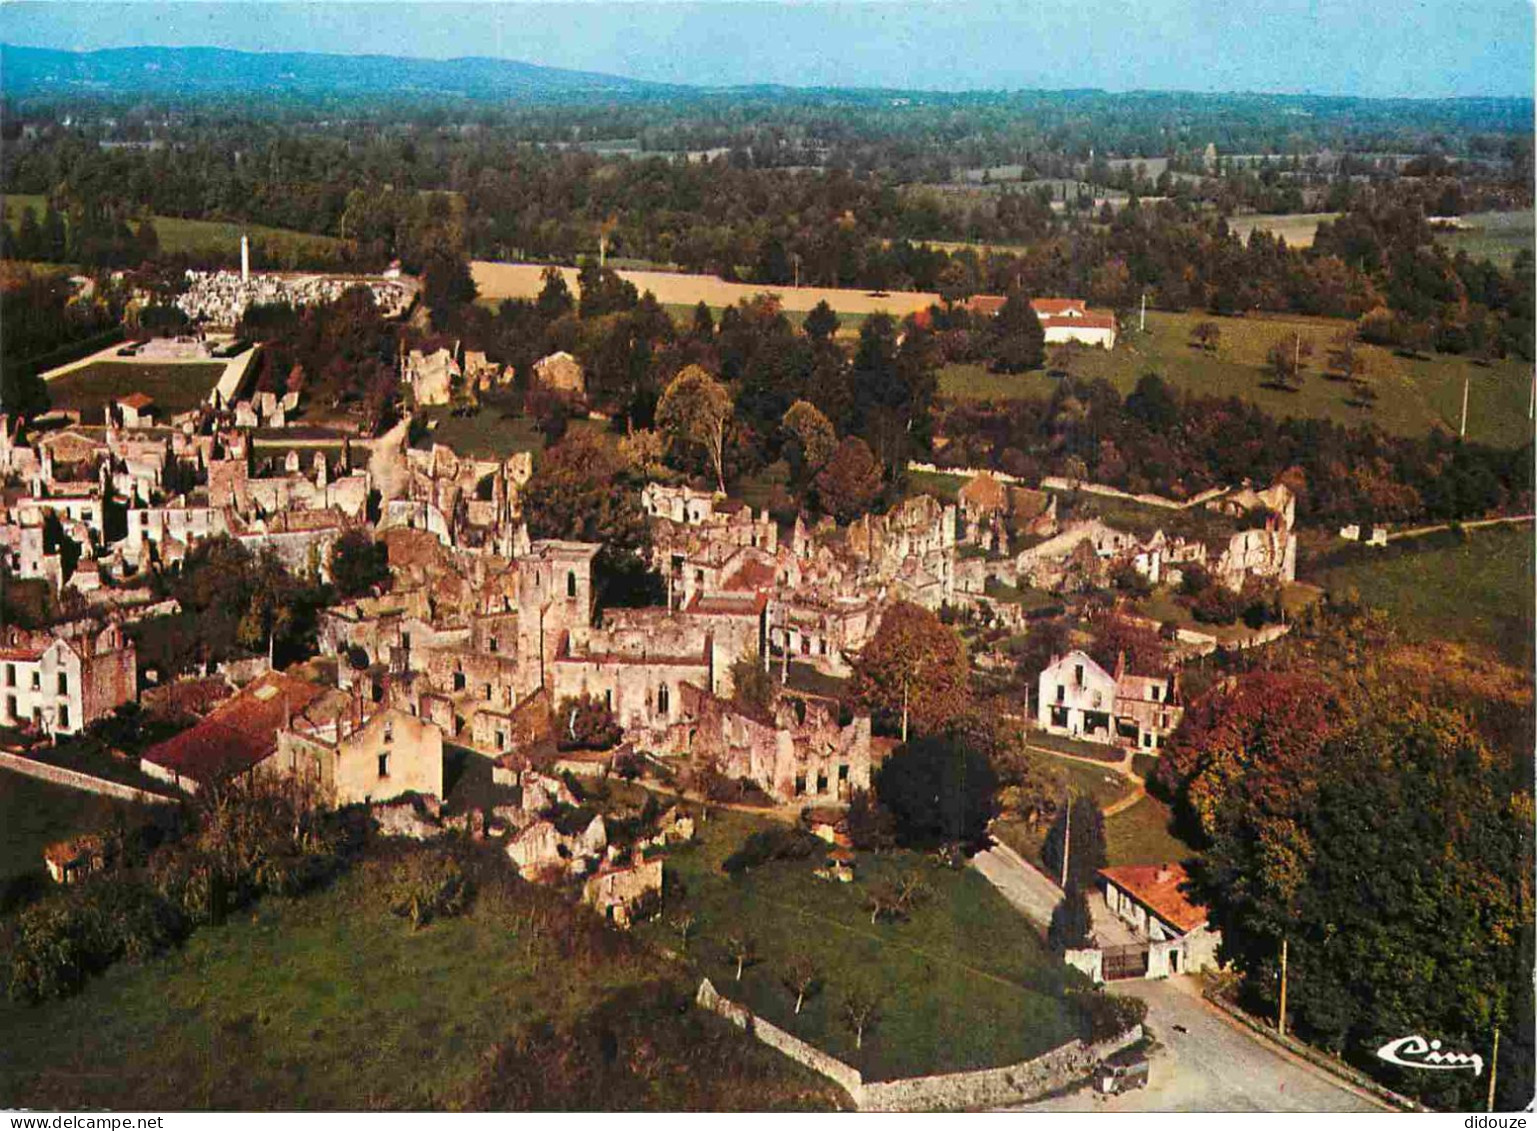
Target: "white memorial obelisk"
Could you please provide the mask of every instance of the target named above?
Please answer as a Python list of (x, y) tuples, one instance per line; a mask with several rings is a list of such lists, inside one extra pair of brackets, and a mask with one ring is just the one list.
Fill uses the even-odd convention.
[(241, 235), (241, 274), (242, 284), (249, 283), (249, 244), (247, 236)]

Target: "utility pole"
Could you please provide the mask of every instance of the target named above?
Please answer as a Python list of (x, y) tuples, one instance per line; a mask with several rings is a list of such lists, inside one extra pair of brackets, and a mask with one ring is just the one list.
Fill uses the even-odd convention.
[(1141, 296), (1141, 304), (1139, 324), (1139, 333), (1145, 333), (1146, 301), (1146, 293), (1144, 289)]
[(1283, 936), (1281, 947), (1280, 965), (1281, 969), (1280, 995), (1278, 1021), (1278, 1032), (1280, 1036), (1285, 1036), (1286, 1024), (1288, 938)]
[(1465, 374), (1464, 383), (1464, 389), (1462, 401), (1461, 421), (1459, 431), (1459, 438), (1465, 438), (1466, 432), (1467, 415), (1470, 377)]
[(1066, 889), (1069, 868), (1071, 844), (1071, 824), (1072, 802), (1071, 792), (1067, 792), (1065, 802), (1066, 808), (1061, 883), (1062, 889)]
[(1494, 1109), (1497, 1069), (1497, 1061), (1500, 1037), (1500, 1029), (1497, 1024), (1494, 1029), (1493, 1044), (1490, 1060), (1490, 1070), (1485, 1111), (1493, 1113)]
[(902, 729), (902, 742), (906, 744), (908, 737), (908, 707), (909, 685), (908, 679), (904, 677), (903, 688)]

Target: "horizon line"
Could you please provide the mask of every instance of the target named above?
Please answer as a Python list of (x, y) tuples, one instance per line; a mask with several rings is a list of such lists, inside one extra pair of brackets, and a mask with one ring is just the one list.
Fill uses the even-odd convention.
[[(706, 92), (727, 92), (768, 89), (808, 93), (825, 92), (955, 95), (991, 94), (995, 95), (1088, 93), (1124, 96), (1146, 94), (1212, 97), (1238, 96), (1423, 103), (1494, 101), (1537, 101), (1533, 92), (1430, 95), (1379, 95), (1305, 89), (1207, 88), (1145, 86), (1121, 88), (1097, 86), (1046, 86), (908, 87), (873, 85), (796, 85), (769, 80), (714, 84), (686, 83), (643, 78), (614, 71), (602, 71), (543, 63), (524, 58), (489, 55), (415, 55), (397, 52), (322, 51), (192, 44), (174, 45), (148, 42), (96, 48), (53, 47), (0, 39), (0, 49), (14, 49), (84, 56), (143, 50), (174, 52), (210, 51), (238, 55), (397, 60), (431, 63), (484, 62), (522, 65), (563, 73), (596, 75), (654, 88)], [(663, 2), (694, 3), (698, 0), (607, 0), (632, 3)], [(715, 0), (724, 3), (771, 3), (775, 0)], [(334, 3), (371, 4), (378, 0), (326, 0)], [(519, 4), (549, 4), (553, 0), (507, 0)], [(264, 3), (302, 3), (306, 0), (259, 0)], [(903, 2), (899, 0), (858, 0), (867, 3)], [(218, 3), (223, 0), (180, 0), (184, 2)], [(0, 74), (0, 95), (5, 93), (5, 81)], [(457, 0), (427, 0), (448, 4)]]

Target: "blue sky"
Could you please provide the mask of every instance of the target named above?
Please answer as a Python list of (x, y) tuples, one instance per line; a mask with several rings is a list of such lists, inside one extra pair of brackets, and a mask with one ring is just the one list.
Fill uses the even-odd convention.
[(313, 51), (447, 57), (485, 55), (654, 80), (715, 85), (768, 82), (805, 86), (881, 86), (934, 89), (1063, 88), (1226, 90), (1406, 97), (1532, 95), (1534, 10), (1528, 0), (1078, 0), (803, 0), (792, 4), (754, 0), (508, 0), (504, 3), (386, 2), (273, 4), (251, 0), (83, 2), (0, 2), (0, 42), (80, 50), (134, 45), (215, 46), (257, 51)]

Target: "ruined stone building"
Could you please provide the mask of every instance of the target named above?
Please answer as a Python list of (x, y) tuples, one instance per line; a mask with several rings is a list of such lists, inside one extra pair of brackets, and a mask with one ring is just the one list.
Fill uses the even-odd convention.
[(863, 715), (841, 724), (837, 701), (793, 692), (780, 692), (774, 704), (771, 717), (759, 718), (746, 713), (731, 702), (693, 685), (683, 686), (678, 720), (670, 729), (666, 750), (686, 756), (695, 767), (707, 768), (732, 779), (749, 779), (778, 802), (846, 803), (855, 789), (869, 789), (874, 760), (869, 717)]

